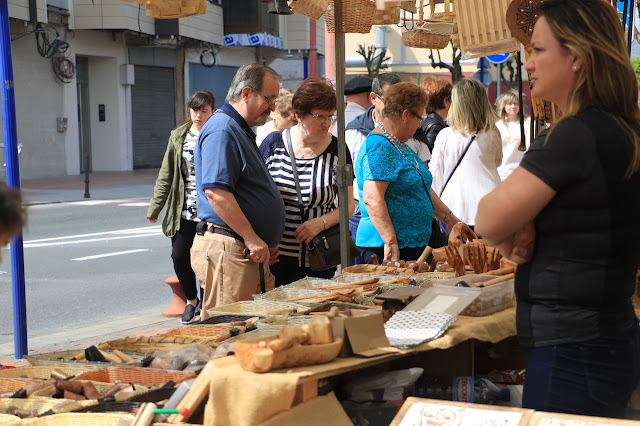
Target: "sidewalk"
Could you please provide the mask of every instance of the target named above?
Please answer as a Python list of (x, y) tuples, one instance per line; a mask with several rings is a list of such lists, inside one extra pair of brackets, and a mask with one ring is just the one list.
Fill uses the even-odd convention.
[(146, 169), (141, 170), (122, 172), (113, 172), (91, 173), (89, 179), (89, 192), (90, 198), (85, 198), (85, 175), (24, 180), (21, 183), (21, 190), (23, 194), (23, 202), (28, 205), (93, 200), (116, 199), (126, 199), (151, 198), (158, 173), (158, 169)]
[[(153, 193), (153, 189), (158, 175), (158, 169), (125, 172), (91, 173), (89, 186), (90, 198), (85, 198), (85, 175), (63, 177), (23, 180), (21, 184), (24, 205), (36, 205), (67, 202), (122, 199), (130, 200), (137, 199), (149, 200)], [(28, 334), (27, 341), (30, 354), (55, 351), (78, 350), (79, 352), (90, 345), (127, 336), (151, 336), (161, 334), (180, 325), (180, 317), (163, 317), (160, 310), (149, 310), (129, 314), (99, 322), (89, 323), (80, 326), (66, 327), (54, 332), (37, 335)], [(0, 344), (0, 363), (4, 365), (25, 365), (27, 361), (14, 359), (14, 343)], [(171, 289), (167, 286), (161, 290), (167, 292), (167, 306), (171, 300)]]

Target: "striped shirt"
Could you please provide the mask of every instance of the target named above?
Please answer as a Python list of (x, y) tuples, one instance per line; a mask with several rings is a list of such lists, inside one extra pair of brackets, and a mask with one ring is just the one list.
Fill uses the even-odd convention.
[[(285, 206), (285, 229), (282, 239), (279, 244), (279, 251), (281, 256), (297, 257), (301, 266), (302, 244), (293, 236), (296, 229), (303, 223), (289, 154), (285, 147), (282, 131), (277, 131), (268, 135), (260, 146), (261, 153), (271, 175), (283, 198)], [(333, 137), (326, 150), (315, 158), (303, 159), (296, 158), (296, 166), (299, 178), (302, 200), (308, 220), (317, 218), (334, 210), (337, 206), (338, 187), (335, 183), (334, 169), (338, 164), (338, 142), (336, 137)], [(351, 156), (347, 149), (347, 163), (352, 164)], [(308, 258), (304, 260), (305, 267), (309, 266)]]

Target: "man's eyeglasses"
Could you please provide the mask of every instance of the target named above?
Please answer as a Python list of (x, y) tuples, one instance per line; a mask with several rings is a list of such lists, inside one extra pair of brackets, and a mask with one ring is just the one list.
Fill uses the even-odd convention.
[(336, 121), (337, 117), (336, 115), (329, 115), (315, 114), (311, 113), (310, 115), (320, 121), (323, 122), (327, 120), (332, 123)]
[(251, 87), (252, 90), (256, 93), (263, 97), (268, 103), (269, 105), (274, 104), (275, 106), (276, 102), (276, 99), (273, 99), (266, 96), (259, 91)]
[(374, 92), (373, 92), (375, 95), (377, 97), (382, 101), (384, 102), (384, 97)]

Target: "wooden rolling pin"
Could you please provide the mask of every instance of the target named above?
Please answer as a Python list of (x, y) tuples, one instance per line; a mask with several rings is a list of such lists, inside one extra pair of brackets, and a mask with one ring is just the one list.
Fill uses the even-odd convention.
[(481, 286), (486, 287), (496, 284), (507, 281), (515, 277), (515, 273), (511, 273), (506, 275), (495, 278), (485, 282)]

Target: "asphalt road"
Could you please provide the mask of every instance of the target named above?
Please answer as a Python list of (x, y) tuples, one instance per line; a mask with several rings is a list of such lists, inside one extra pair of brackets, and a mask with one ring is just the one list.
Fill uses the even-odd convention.
[[(23, 231), (28, 336), (41, 335), (61, 328), (85, 324), (157, 308), (160, 313), (171, 299), (171, 290), (163, 281), (174, 274), (170, 254), (171, 240), (162, 234), (160, 223), (150, 225), (145, 219), (148, 202), (96, 201), (38, 205), (29, 208), (28, 226)], [(2, 250), (3, 261), (0, 267), (0, 311), (0, 344), (13, 341), (13, 306), (9, 248)]]

